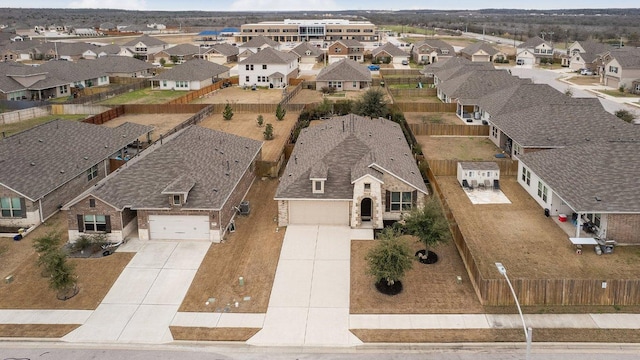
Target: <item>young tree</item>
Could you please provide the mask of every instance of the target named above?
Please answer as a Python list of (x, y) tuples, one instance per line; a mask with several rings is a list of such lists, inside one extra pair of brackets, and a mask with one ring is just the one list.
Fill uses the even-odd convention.
[(233, 110), (228, 102), (227, 102), (223, 111), (223, 118), (228, 121), (232, 119), (233, 115), (234, 115)]
[(573, 97), (573, 90), (569, 87), (568, 86), (564, 92), (564, 94), (570, 97)]
[(272, 140), (274, 136), (273, 133), (273, 128), (272, 124), (268, 123), (267, 123), (264, 131), (263, 134), (265, 140)]
[(398, 233), (391, 228), (385, 228), (378, 236), (379, 240), (375, 247), (370, 250), (365, 258), (368, 264), (367, 272), (375, 277), (377, 286), (380, 291), (389, 294), (398, 294), (402, 289), (401, 280), (406, 272), (412, 268), (412, 261), (411, 250), (404, 238), (400, 237)]
[(381, 90), (372, 88), (368, 90), (362, 95), (361, 99), (357, 101), (354, 105), (354, 112), (359, 115), (373, 118), (384, 117), (386, 118), (389, 113), (389, 110), (385, 99), (384, 94)]
[(76, 277), (74, 271), (75, 266), (67, 261), (67, 256), (61, 249), (57, 249), (50, 254), (49, 269), (50, 274), (49, 283), (50, 287), (57, 292), (57, 298), (60, 300), (66, 300), (76, 295), (78, 291), (76, 284)]
[(286, 109), (279, 104), (278, 104), (276, 109), (276, 113), (275, 114), (278, 121), (282, 121), (284, 118), (286, 114)]
[(37, 265), (42, 268), (42, 276), (49, 276), (50, 274), (49, 268), (50, 260), (50, 255), (60, 247), (61, 242), (61, 238), (60, 233), (56, 232), (50, 232), (35, 239), (32, 246), (37, 253), (38, 254)]
[(636, 117), (633, 113), (625, 109), (620, 109), (615, 112), (615, 115), (619, 118), (626, 122), (631, 123), (633, 122)]
[(444, 215), (441, 207), (438, 201), (435, 197), (430, 197), (422, 208), (414, 208), (404, 219), (404, 227), (406, 232), (417, 237), (424, 245), (426, 250), (439, 243), (447, 242), (451, 236), (448, 223)]
[(256, 119), (258, 127), (262, 127), (264, 123), (264, 119), (262, 114), (259, 114)]

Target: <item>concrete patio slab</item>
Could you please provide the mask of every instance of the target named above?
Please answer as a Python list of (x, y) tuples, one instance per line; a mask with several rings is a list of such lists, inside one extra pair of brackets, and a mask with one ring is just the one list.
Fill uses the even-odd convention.
[(123, 330), (118, 340), (119, 342), (130, 343), (139, 343), (154, 344), (172, 342), (173, 339), (170, 333), (169, 326), (178, 309), (179, 305), (140, 305), (136, 312), (134, 313), (129, 322)]
[(156, 269), (161, 268), (164, 266), (168, 259), (176, 248), (178, 244), (177, 242), (165, 241), (167, 242), (149, 242), (136, 254), (127, 267), (136, 268), (152, 268)]
[(117, 342), (123, 330), (129, 322), (131, 318), (138, 308), (139, 305), (131, 304), (101, 304), (83, 325), (62, 338), (63, 341), (74, 342), (87, 342), (91, 343), (96, 342)]
[(132, 268), (126, 267), (122, 272), (110, 290), (102, 301), (103, 304), (140, 304), (144, 299), (158, 276), (160, 269)]
[(168, 305), (180, 305), (190, 286), (192, 280), (198, 270), (163, 269), (162, 269), (153, 285), (152, 285), (142, 303), (147, 305), (151, 304)]
[(313, 260), (280, 260), (276, 272), (268, 307), (308, 307), (310, 299), (312, 275), (313, 273)]

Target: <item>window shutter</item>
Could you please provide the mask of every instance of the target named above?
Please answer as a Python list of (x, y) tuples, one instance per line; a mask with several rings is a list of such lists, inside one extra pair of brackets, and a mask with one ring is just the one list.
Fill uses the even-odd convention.
[(390, 207), (391, 203), (390, 199), (391, 197), (391, 193), (388, 191), (386, 191), (385, 194), (385, 210), (386, 212), (390, 212)]
[(412, 208), (415, 208), (417, 205), (417, 197), (418, 195), (417, 190), (414, 190), (412, 193)]
[(79, 214), (77, 216), (78, 227), (78, 231), (80, 232), (84, 232), (84, 224), (83, 215)]
[(105, 215), (106, 232), (109, 233), (111, 232), (111, 226), (110, 215)]
[(26, 218), (27, 216), (26, 202), (25, 198), (20, 198), (20, 205), (22, 213), (22, 218)]

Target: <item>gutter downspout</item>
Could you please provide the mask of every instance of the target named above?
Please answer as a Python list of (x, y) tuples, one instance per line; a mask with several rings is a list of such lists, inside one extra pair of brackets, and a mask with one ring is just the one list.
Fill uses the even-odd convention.
[(43, 211), (42, 206), (42, 199), (39, 199), (38, 201), (39, 205), (39, 209), (40, 221), (42, 223), (44, 223)]

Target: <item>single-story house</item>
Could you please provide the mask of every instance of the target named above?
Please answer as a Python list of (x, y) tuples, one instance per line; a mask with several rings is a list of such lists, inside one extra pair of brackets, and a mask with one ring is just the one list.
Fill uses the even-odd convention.
[(166, 63), (181, 64), (196, 57), (201, 51), (200, 47), (190, 44), (181, 44), (163, 50), (153, 55), (153, 60), (160, 63), (162, 58)]
[(208, 61), (216, 63), (222, 65), (228, 63), (237, 62), (238, 60), (239, 49), (235, 46), (225, 43), (219, 43), (221, 44), (216, 44), (206, 49), (202, 49), (202, 52), (197, 56)]
[(339, 91), (359, 90), (366, 89), (371, 87), (372, 78), (370, 70), (364, 65), (349, 59), (344, 59), (338, 62), (335, 62), (322, 69), (316, 78), (316, 90), (321, 90), (326, 87), (332, 87)]
[(403, 214), (414, 208), (423, 206), (428, 191), (401, 128), (397, 123), (384, 119), (374, 119), (353, 115), (348, 115), (325, 121), (321, 124), (302, 130), (280, 181), (275, 198), (278, 204), (278, 225), (309, 224), (345, 225), (354, 228), (382, 228), (385, 221), (400, 221)]
[(158, 82), (160, 90), (179, 90), (188, 91), (201, 89), (229, 76), (230, 69), (225, 66), (214, 63), (201, 59), (194, 59), (175, 66), (169, 70), (165, 71), (153, 78), (154, 82)]
[(0, 162), (4, 165), (0, 166), (0, 225), (11, 227), (22, 227), (26, 228), (40, 224), (58, 211), (64, 204), (95, 184), (118, 167), (118, 163), (111, 164), (110, 160), (122, 155), (123, 149), (140, 137), (151, 132), (153, 127), (129, 123), (112, 128), (75, 121), (55, 120), (5, 138), (0, 141)]
[[(618, 140), (596, 140), (573, 146), (524, 154), (519, 157), (518, 182), (550, 216), (566, 215), (568, 219), (572, 219), (576, 228), (573, 237), (586, 237), (581, 231), (586, 229), (602, 239), (613, 240), (620, 244), (640, 245), (640, 195), (637, 184), (640, 173), (637, 133), (634, 140), (629, 137)], [(590, 226), (585, 227), (587, 222)]]
[(482, 41), (471, 44), (460, 51), (460, 55), (465, 58), (473, 62), (487, 62), (502, 61), (508, 58), (504, 53), (499, 51), (489, 44), (489, 43)]
[(385, 63), (401, 64), (404, 61), (408, 61), (410, 56), (408, 53), (402, 50), (390, 42), (388, 42), (383, 45), (373, 49), (372, 54), (373, 59), (378, 62)]
[(233, 230), (235, 216), (255, 178), (255, 162), (261, 159), (262, 142), (194, 125), (164, 139), (162, 144), (156, 143), (153, 148), (145, 150), (146, 155), (135, 158), (124, 167), (64, 206), (69, 224), (69, 240), (73, 241), (83, 234), (104, 233), (113, 241), (123, 240), (132, 234), (142, 240), (199, 240), (220, 242), (227, 231)]

